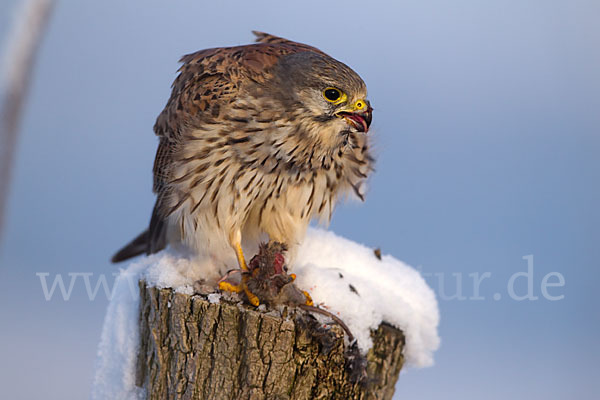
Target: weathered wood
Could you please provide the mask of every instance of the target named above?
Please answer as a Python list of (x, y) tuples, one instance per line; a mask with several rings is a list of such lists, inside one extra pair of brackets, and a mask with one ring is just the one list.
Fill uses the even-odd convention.
[(305, 312), (295, 309), (286, 309), (283, 314), (262, 312), (251, 307), (224, 302), (213, 304), (200, 295), (191, 296), (177, 293), (170, 289), (147, 288), (143, 280), (140, 284), (140, 347), (137, 370), (137, 385), (146, 389), (148, 399), (391, 399), (398, 376), (404, 360), (402, 354), (404, 339), (402, 332), (385, 324), (372, 334), (374, 345), (367, 355), (367, 384), (352, 383), (345, 364), (343, 330), (335, 324), (326, 334), (332, 339), (330, 349), (304, 324), (295, 318)]

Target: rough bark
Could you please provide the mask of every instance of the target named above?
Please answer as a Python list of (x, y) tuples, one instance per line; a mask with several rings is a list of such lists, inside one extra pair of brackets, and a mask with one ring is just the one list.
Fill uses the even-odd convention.
[(283, 314), (263, 312), (244, 305), (224, 302), (213, 304), (200, 295), (192, 296), (176, 293), (170, 289), (147, 288), (143, 280), (140, 284), (140, 346), (137, 370), (137, 385), (145, 389), (149, 399), (391, 399), (398, 376), (404, 360), (402, 354), (404, 339), (402, 332), (388, 325), (382, 325), (372, 334), (374, 345), (367, 355), (367, 383), (353, 383), (346, 366), (345, 349), (342, 329), (335, 324), (327, 332), (331, 346), (324, 345), (322, 339), (296, 318), (305, 312), (294, 309), (285, 309)]

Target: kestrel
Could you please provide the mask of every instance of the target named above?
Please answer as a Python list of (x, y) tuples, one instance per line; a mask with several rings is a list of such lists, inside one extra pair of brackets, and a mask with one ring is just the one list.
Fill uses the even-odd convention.
[[(237, 264), (242, 271), (248, 270), (243, 253), (255, 254), (260, 242), (267, 240), (285, 243), (288, 249), (287, 258), (293, 259), (295, 249), (301, 243), (311, 219), (330, 220), (336, 201), (346, 193), (353, 193), (363, 200), (362, 185), (372, 169), (373, 159), (369, 150), (368, 132), (372, 114), (365, 83), (351, 68), (313, 47), (255, 31), (256, 44), (208, 49), (184, 56), (168, 102), (158, 117), (154, 129), (160, 140), (153, 168), (154, 178), (153, 189), (157, 197), (148, 228), (115, 255), (111, 261), (117, 262), (142, 254), (156, 253), (169, 245), (182, 249), (197, 258), (199, 267), (207, 280), (217, 279)], [(245, 289), (250, 302), (257, 305), (259, 300)]]

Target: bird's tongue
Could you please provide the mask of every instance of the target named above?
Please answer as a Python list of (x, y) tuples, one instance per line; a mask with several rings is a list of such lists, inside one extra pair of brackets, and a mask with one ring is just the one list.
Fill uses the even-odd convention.
[(350, 113), (345, 116), (355, 122), (357, 126), (356, 127), (362, 132), (367, 132), (368, 128), (367, 124), (365, 120), (361, 115), (353, 113)]

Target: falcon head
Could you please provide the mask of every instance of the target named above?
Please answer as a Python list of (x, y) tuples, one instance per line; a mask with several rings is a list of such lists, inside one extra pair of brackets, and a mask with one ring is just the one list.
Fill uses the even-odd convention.
[(328, 111), (328, 116), (332, 115), (343, 120), (357, 131), (367, 133), (372, 120), (372, 108), (368, 100), (366, 100), (366, 93), (364, 97), (359, 93), (354, 93), (351, 100), (349, 102), (347, 93), (336, 87), (331, 86), (326, 88), (322, 91), (323, 97), (331, 104)]
[(278, 77), (281, 98), (285, 99), (285, 107), (306, 123), (318, 129), (322, 135), (346, 135), (350, 133), (367, 133), (372, 120), (372, 108), (367, 98), (367, 90), (365, 84), (358, 74), (346, 65), (328, 56), (314, 52), (307, 51), (283, 56), (274, 74)]

